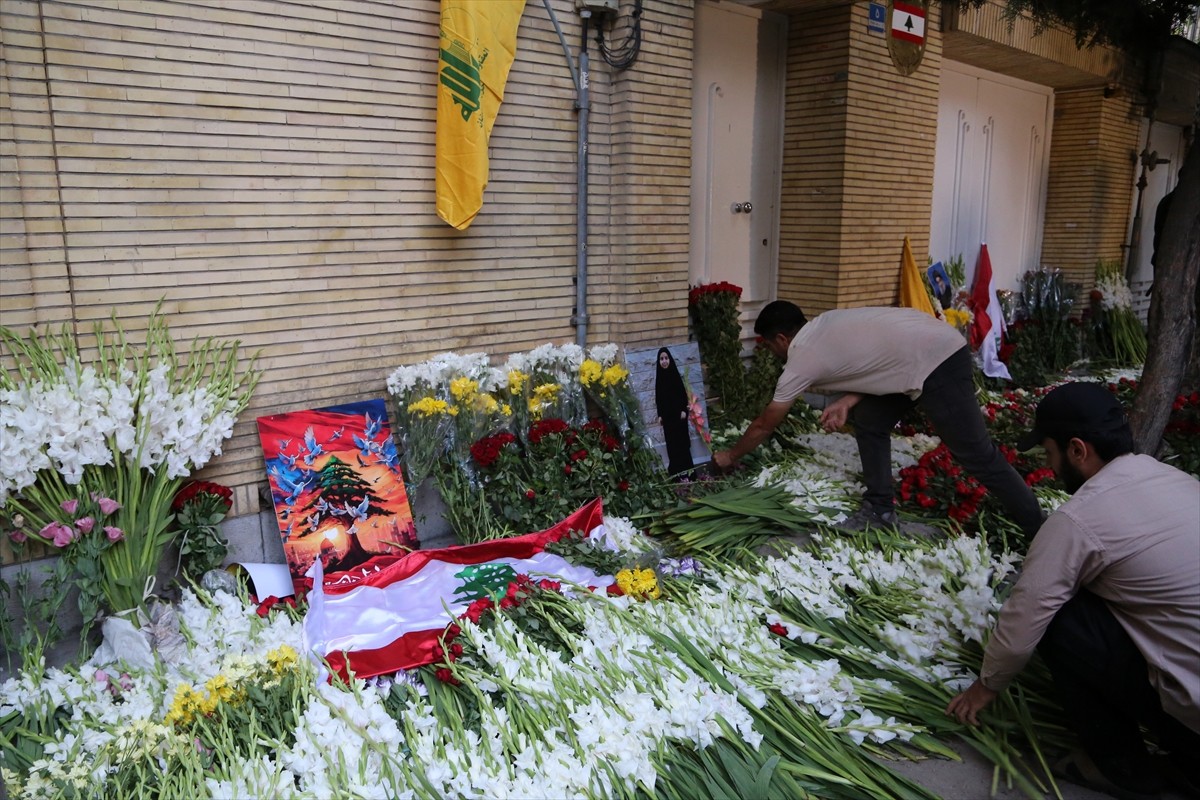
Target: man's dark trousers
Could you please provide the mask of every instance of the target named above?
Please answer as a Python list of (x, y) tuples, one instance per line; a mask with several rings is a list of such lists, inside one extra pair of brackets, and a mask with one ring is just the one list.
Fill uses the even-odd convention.
[(915, 401), (903, 394), (867, 395), (852, 409), (852, 418), (867, 490), (864, 498), (875, 510), (886, 511), (893, 507), (890, 435), (899, 419), (915, 405), (919, 405), (929, 419), (935, 431), (961, 466), (988, 489), (1002, 504), (1027, 535), (1033, 537), (1044, 518), (1035, 496), (989, 436), (975, 392), (970, 351), (966, 345), (934, 369), (924, 382), (920, 398)]

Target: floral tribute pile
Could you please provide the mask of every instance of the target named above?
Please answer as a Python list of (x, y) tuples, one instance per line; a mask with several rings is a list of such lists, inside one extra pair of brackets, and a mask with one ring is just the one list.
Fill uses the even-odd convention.
[(729, 565), (667, 559), (624, 518), (605, 517), (604, 549), (580, 542), (572, 556), (581, 562), (626, 563), (609, 592), (592, 593), (520, 576), (500, 596), (475, 602), (459, 620), (448, 619), (440, 664), (371, 681), (317, 682), (315, 666), (306, 659), (298, 612), (280, 605), (264, 618), (234, 594), (185, 594), (178, 610), (183, 646), (140, 666), (94, 658), (75, 668), (26, 671), (0, 686), (4, 781), (12, 797), (69, 797), (103, 792), (122, 797), (379, 797), (709, 797), (721, 794), (805, 798), (930, 797), (929, 793), (868, 756), (953, 755), (936, 737), (954, 731), (993, 755), (1031, 795), (1046, 787), (1015, 755), (1004, 727), (1025, 711), (1010, 692), (992, 728), (960, 729), (941, 713), (955, 689), (970, 681), (979, 659), (978, 645), (1001, 601), (997, 590), (1015, 559), (993, 554), (981, 539), (964, 537), (917, 544), (894, 536), (818, 537), (815, 546)]
[(407, 479), (414, 485), (432, 475), (447, 507), (447, 518), (462, 543), (547, 528), (595, 496), (602, 496), (612, 513), (636, 516), (656, 511), (670, 500), (670, 490), (658, 469), (658, 456), (647, 446), (636, 399), (616, 345), (595, 346), (586, 352), (576, 345), (545, 344), (529, 352), (511, 355), (502, 366), (492, 367), (487, 354), (444, 354), (419, 364), (397, 368), (388, 379), (404, 441), (403, 454)]
[[(997, 702), (980, 728), (961, 727), (942, 711), (951, 697), (973, 680), (1022, 546), (917, 421), (892, 449), (903, 517), (922, 515), (948, 535), (915, 539), (893, 531), (833, 532), (862, 495), (854, 440), (849, 434), (817, 432), (814, 413), (795, 414), (785, 436), (745, 459), (746, 470), (726, 480), (681, 487), (693, 502), (682, 507), (638, 458), (641, 438), (634, 404), (615, 347), (584, 352), (546, 345), (494, 370), (484, 355), (447, 356), (393, 373), (388, 385), (400, 408), (411, 475), (432, 474), (459, 514), (479, 513), (484, 530), (539, 527), (528, 503), (573, 502), (572, 481), (622, 511), (604, 518), (603, 534), (560, 540), (555, 554), (614, 580), (599, 591), (520, 574), (455, 617), (447, 611), (434, 664), (388, 676), (322, 680), (327, 665), (313, 658), (300, 626), (305, 604), (263, 603), (218, 588), (187, 590), (170, 613), (151, 615), (142, 631), (156, 644), (137, 650), (105, 645), (75, 666), (47, 669), (38, 646), (25, 651), (24, 668), (0, 686), (0, 767), (10, 797), (51, 798), (105, 794), (123, 798), (768, 797), (845, 799), (932, 796), (875, 758), (955, 757), (946, 740), (960, 737), (996, 763), (999, 773), (1033, 798), (1053, 788), (1043, 752), (1068, 746), (1036, 660)], [(46, 515), (50, 539), (122, 547), (131, 531), (120, 524), (131, 497), (87, 479), (56, 479), (40, 485), (80, 487), (27, 506)], [(1038, 392), (984, 396), (983, 411), (1001, 440), (1026, 426)], [(248, 388), (228, 371), (221, 403), (207, 402), (198, 373), (192, 373), (192, 406), (236, 413)], [(183, 477), (159, 460), (149, 474), (124, 467), (171, 501)], [(1020, 464), (1048, 510), (1065, 498), (1035, 466)], [(214, 515), (227, 505), (220, 489), (196, 489), (192, 501), (207, 493)], [(5, 390), (18, 399), (48, 384), (30, 380)], [(92, 379), (77, 369), (63, 379), (65, 392)], [(8, 499), (29, 498), (38, 481), (11, 487)], [(741, 433), (737, 426), (713, 432), (715, 448)], [(1129, 376), (1107, 377), (1118, 397), (1129, 391)], [(1178, 410), (1195, 416), (1198, 398), (1183, 398)], [(775, 534), (809, 536), (803, 546)]]

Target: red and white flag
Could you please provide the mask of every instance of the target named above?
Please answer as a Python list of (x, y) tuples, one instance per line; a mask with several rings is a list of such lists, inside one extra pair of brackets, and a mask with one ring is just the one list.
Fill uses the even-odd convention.
[(918, 6), (897, 1), (893, 3), (891, 30), (892, 37), (920, 45), (925, 41), (925, 10)]
[(974, 317), (969, 331), (970, 345), (981, 352), (983, 372), (987, 376), (1012, 380), (1006, 365), (999, 359), (999, 349), (1005, 328), (1004, 319), (996, 291), (993, 274), (987, 247), (985, 242), (981, 248), (969, 304)]
[(305, 646), (309, 653), (326, 658), (331, 668), (341, 675), (366, 678), (432, 663), (434, 648), (445, 629), (477, 598), (502, 595), (518, 574), (593, 587), (611, 586), (613, 576), (600, 576), (588, 568), (572, 565), (561, 557), (544, 551), (547, 544), (558, 540), (571, 531), (594, 532), (604, 524), (601, 500), (595, 499), (546, 531), (463, 546), (412, 552), (365, 575), (343, 574), (339, 581), (324, 585), (320, 558), (312, 567), (313, 588), (308, 597), (309, 608), (304, 621)]

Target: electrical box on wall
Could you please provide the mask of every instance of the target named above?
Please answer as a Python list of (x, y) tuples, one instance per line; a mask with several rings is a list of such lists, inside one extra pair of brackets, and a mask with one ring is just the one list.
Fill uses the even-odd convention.
[(575, 6), (579, 10), (589, 10), (593, 15), (600, 16), (610, 13), (616, 14), (618, 10), (618, 0), (576, 0)]

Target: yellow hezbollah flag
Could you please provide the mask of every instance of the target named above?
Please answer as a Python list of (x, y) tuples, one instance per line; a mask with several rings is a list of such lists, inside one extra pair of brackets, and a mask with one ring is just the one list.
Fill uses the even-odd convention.
[(488, 177), (488, 142), (509, 72), (515, 57), (517, 30), (526, 0), (442, 0), (441, 8), (436, 147), (436, 206), (439, 217), (460, 231), (467, 228), (481, 208), (483, 193)]
[(900, 306), (916, 309), (937, 317), (925, 288), (912, 253), (909, 238), (905, 236), (903, 246), (899, 296)]

